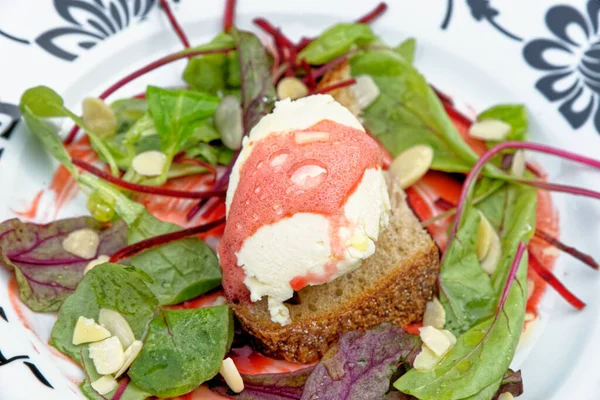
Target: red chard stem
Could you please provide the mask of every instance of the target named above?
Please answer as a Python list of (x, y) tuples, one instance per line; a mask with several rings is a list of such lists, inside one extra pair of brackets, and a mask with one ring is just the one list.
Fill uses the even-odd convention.
[(125, 247), (113, 254), (110, 258), (110, 262), (117, 263), (125, 259), (129, 258), (149, 249), (188, 237), (201, 233), (204, 233), (225, 223), (225, 218), (220, 219), (206, 224), (181, 230), (179, 231), (157, 236), (143, 240)]
[(116, 390), (114, 396), (113, 394), (112, 400), (120, 400), (126, 389), (130, 381), (130, 380), (129, 376), (125, 375), (125, 376), (119, 383), (119, 385)]
[(236, 0), (227, 0), (224, 15), (223, 24), (223, 28), (226, 33), (234, 24), (235, 14), (236, 3)]
[(356, 21), (359, 23), (367, 24), (370, 23), (379, 17), (386, 11), (388, 7), (386, 3), (382, 1), (377, 7), (367, 14)]
[(180, 40), (186, 49), (190, 47), (189, 40), (179, 24), (166, 0), (160, 0), (161, 9), (162, 8), (166, 14), (172, 26)]
[(184, 191), (168, 189), (158, 187), (136, 184), (120, 179), (84, 161), (73, 158), (72, 160), (73, 164), (115, 185), (131, 191), (180, 198), (198, 199), (203, 198), (208, 198), (222, 196), (225, 194), (225, 190), (209, 191)]
[(549, 234), (539, 229), (536, 229), (535, 236), (546, 242), (556, 248), (570, 255), (584, 263), (592, 268), (597, 270), (600, 268), (599, 265), (593, 257), (580, 251), (572, 246), (569, 246), (563, 243)]
[(322, 94), (329, 93), (329, 92), (356, 84), (356, 79), (351, 79), (336, 83), (318, 90), (314, 93), (318, 94)]
[(530, 264), (535, 272), (545, 281), (552, 287), (570, 304), (577, 309), (581, 310), (585, 308), (586, 304), (578, 298), (565, 287), (552, 272), (543, 267), (540, 261), (530, 252)]

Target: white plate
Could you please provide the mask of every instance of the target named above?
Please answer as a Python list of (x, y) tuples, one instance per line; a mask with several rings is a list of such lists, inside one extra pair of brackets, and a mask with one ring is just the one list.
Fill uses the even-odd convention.
[[(594, 0), (571, 1), (568, 7), (554, 1), (525, 2), (518, 0), (490, 1), (430, 1), (391, 0), (388, 13), (373, 26), (391, 44), (413, 35), (418, 39), (417, 65), (432, 83), (478, 110), (499, 102), (525, 102), (531, 113), (533, 139), (595, 157), (600, 147), (600, 46), (592, 44), (599, 39), (600, 4)], [(41, 83), (52, 87), (64, 96), (67, 104), (77, 111), (82, 97), (99, 92), (117, 79), (160, 56), (180, 49), (180, 44), (153, 0), (84, 0), (78, 1), (22, 0), (18, 2), (0, 2), (0, 113), (10, 113), (24, 89)], [(599, 316), (600, 276), (568, 257), (560, 258), (556, 271), (562, 281), (589, 304), (583, 312), (576, 312), (553, 293), (548, 293), (541, 306), (541, 325), (530, 345), (518, 352), (513, 366), (523, 369), (526, 399), (600, 399), (600, 327)], [(54, 316), (26, 312), (19, 318), (6, 293), (10, 274), (0, 269), (0, 350), (5, 358), (24, 356), (10, 362), (0, 361), (0, 399), (79, 399), (76, 383), (79, 370), (46, 345)], [(56, 166), (20, 125), (9, 131), (10, 116), (0, 116), (0, 218), (7, 219), (26, 209), (40, 189), (47, 188)], [(266, 0), (239, 0), (237, 22), (241, 28), (251, 28), (251, 18), (265, 15), (296, 40), (303, 35), (314, 35), (335, 22), (353, 20), (376, 5), (376, 1), (308, 0), (297, 2)], [(561, 237), (600, 259), (600, 206), (590, 200), (561, 196), (553, 196), (561, 212)], [(224, 1), (181, 0), (172, 6), (193, 44), (206, 42), (219, 31)], [(553, 159), (536, 157), (542, 161), (554, 180), (598, 190), (600, 186), (596, 172)], [(141, 92), (149, 81), (169, 86), (178, 84), (184, 62), (175, 63), (129, 85), (111, 98)], [(45, 190), (34, 222), (86, 213), (83, 198), (77, 198), (57, 213), (52, 191)], [(129, 21), (126, 17), (122, 4), (128, 4)], [(552, 87), (553, 76), (561, 77)], [(96, 28), (99, 23), (106, 34)]]

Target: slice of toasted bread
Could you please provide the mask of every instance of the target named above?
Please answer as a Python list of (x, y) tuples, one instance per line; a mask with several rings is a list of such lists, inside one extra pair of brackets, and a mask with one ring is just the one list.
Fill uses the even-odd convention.
[(344, 333), (354, 330), (367, 330), (387, 321), (403, 326), (422, 318), (427, 301), (432, 298), (435, 284), (439, 271), (439, 255), (438, 248), (408, 206), (404, 193), (395, 183), (389, 193), (392, 207), (389, 226), (380, 233), (375, 254), (364, 261), (360, 268), (327, 284), (307, 287), (298, 292), (294, 304), (286, 303), (293, 323), (283, 326), (271, 321), (265, 298), (255, 303), (234, 305), (233, 309), (243, 328), (251, 336), (254, 346), (268, 355), (294, 362), (308, 363), (318, 360)]

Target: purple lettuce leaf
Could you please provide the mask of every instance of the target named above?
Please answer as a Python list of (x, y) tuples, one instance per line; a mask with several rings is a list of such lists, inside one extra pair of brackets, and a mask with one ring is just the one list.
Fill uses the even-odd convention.
[(319, 399), (354, 399), (358, 400), (375, 399), (384, 399), (390, 388), (390, 380), (401, 364), (406, 363), (411, 364), (420, 350), (421, 342), (420, 337), (409, 334), (400, 328), (390, 325), (382, 325), (372, 330), (364, 332), (354, 331), (343, 335), (337, 345), (330, 349), (317, 366), (305, 384), (302, 400)]
[(288, 399), (301, 400), (305, 382), (313, 371), (314, 367), (312, 366), (294, 372), (251, 375), (242, 374), (242, 378), (244, 382), (244, 391), (237, 395), (231, 391), (222, 379), (216, 379), (211, 382), (210, 387), (216, 393), (233, 398), (237, 400), (290, 400)]
[[(230, 391), (222, 379), (214, 379), (210, 385), (213, 391), (237, 400), (270, 400), (355, 399), (359, 400), (376, 399), (384, 399), (390, 389), (390, 382), (393, 375), (405, 372), (405, 365), (410, 368), (416, 356), (420, 351), (421, 343), (419, 336), (411, 335), (400, 328), (389, 324), (383, 324), (369, 331), (355, 331), (344, 334), (336, 345), (327, 352), (319, 364), (289, 373), (250, 375), (242, 375), (246, 390), (237, 395)], [(395, 397), (397, 392), (390, 392), (390, 399), (404, 400), (406, 397)]]
[[(88, 263), (100, 255), (110, 255), (127, 245), (127, 226), (121, 219), (110, 226), (101, 223), (90, 217), (76, 217), (57, 221), (42, 225), (31, 223), (25, 223), (17, 219), (11, 219), (0, 224), (0, 265), (15, 271), (21, 299), (28, 307), (37, 312), (57, 311), (65, 298), (72, 293), (83, 277), (83, 272)], [(62, 246), (62, 242), (70, 232), (85, 228), (92, 229), (100, 235), (100, 241), (97, 253), (94, 258), (84, 259), (66, 252)]]

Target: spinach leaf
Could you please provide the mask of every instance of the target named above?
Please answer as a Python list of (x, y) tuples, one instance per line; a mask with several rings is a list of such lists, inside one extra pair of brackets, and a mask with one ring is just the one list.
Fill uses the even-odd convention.
[(65, 148), (60, 138), (52, 128), (33, 113), (27, 105), (21, 102), (21, 111), (28, 128), (38, 139), (46, 150), (70, 172), (75, 177), (77, 177), (78, 173), (71, 160), (71, 157)]
[(58, 315), (58, 319), (52, 331), (50, 343), (60, 351), (75, 360), (81, 361), (81, 352), (85, 345), (73, 345), (72, 340), (73, 332), (78, 318), (82, 316), (98, 320), (100, 308), (107, 308), (119, 312), (128, 322), (136, 338), (141, 340), (146, 332), (147, 326), (157, 309), (158, 303), (155, 297), (143, 280), (143, 275), (134, 268), (115, 264), (106, 263), (95, 267), (87, 273), (73, 294), (65, 300)]
[(167, 155), (167, 162), (161, 176), (155, 180), (157, 184), (163, 183), (166, 179), (167, 172), (176, 153), (183, 149), (184, 145), (191, 136), (196, 128), (203, 123), (205, 119), (213, 115), (219, 103), (219, 99), (215, 96), (207, 94), (185, 90), (168, 90), (150, 86), (147, 90), (147, 98), (150, 114), (154, 122), (160, 138), (162, 151)]
[(235, 43), (239, 57), (242, 93), (243, 123), (245, 133), (248, 134), (263, 116), (271, 112), (276, 98), (276, 93), (275, 88), (272, 82), (268, 59), (263, 45), (257, 37), (252, 33), (241, 31), (231, 28), (229, 32)]
[(486, 395), (493, 395), (500, 385), (514, 354), (524, 323), (526, 296), (527, 256), (521, 260), (517, 274), (517, 281), (509, 288), (508, 297), (504, 307), (493, 316), (476, 325), (459, 337), (453, 350), (431, 371), (410, 370), (393, 384), (398, 390), (424, 400), (455, 400), (468, 398), (477, 399), (490, 398), (475, 396), (482, 392)]
[(478, 321), (489, 316), (497, 298), (491, 283), (491, 279), (481, 267), (476, 255), (476, 245), (480, 220), (479, 214), (475, 208), (470, 208), (467, 212), (455, 239), (450, 244), (444, 256), (440, 274), (440, 299), (446, 310), (446, 323), (445, 328), (458, 335), (468, 330)]
[(507, 104), (503, 105), (494, 106), (480, 113), (477, 118), (478, 121), (489, 119), (501, 120), (509, 124), (512, 128), (512, 130), (507, 137), (506, 140), (516, 140), (523, 141), (527, 139), (528, 121), (528, 116), (526, 106), (519, 104)]
[[(162, 305), (169, 304), (175, 304), (198, 296), (220, 285), (221, 275), (219, 264), (215, 254), (209, 246), (196, 237), (191, 237), (152, 248), (129, 259), (129, 263), (148, 274), (153, 280), (149, 286)], [(131, 200), (112, 186), (89, 174), (81, 174), (79, 181), (83, 186), (93, 190), (114, 205), (115, 212), (129, 225), (128, 243), (132, 244), (156, 236), (180, 230), (179, 226), (158, 220), (147, 211), (144, 206)]]
[(42, 225), (21, 222), (17, 219), (11, 219), (0, 224), (0, 265), (15, 271), (21, 300), (31, 309), (37, 312), (57, 311), (63, 302), (75, 289), (84, 276), (84, 269), (92, 259), (84, 259), (66, 252), (61, 243), (70, 233), (80, 229), (90, 229), (98, 233), (100, 240), (95, 258), (101, 255), (110, 255), (126, 245), (127, 228), (123, 221), (117, 221), (110, 227), (102, 224), (90, 217), (79, 217), (61, 220)]
[(43, 86), (36, 86), (25, 91), (21, 98), (21, 109), (28, 107), (31, 113), (40, 117), (61, 117), (70, 115), (64, 106), (64, 102), (61, 96), (49, 87)]
[(348, 52), (354, 46), (366, 45), (376, 39), (370, 27), (366, 24), (354, 23), (341, 23), (329, 28), (302, 50), (298, 55), (299, 60), (305, 59), (310, 64), (317, 65), (324, 64)]
[(125, 132), (138, 120), (147, 113), (148, 109), (147, 101), (145, 99), (131, 98), (127, 98), (118, 100), (112, 103), (110, 107), (114, 113), (117, 120), (117, 133), (121, 133)]
[[(468, 324), (475, 319), (466, 317), (469, 312), (485, 314), (485, 307), (474, 306), (463, 300), (471, 298), (471, 290), (459, 290), (458, 286), (454, 287), (453, 298), (444, 302), (447, 313), (447, 324), (459, 333), (468, 327), (469, 329), (459, 337), (456, 347), (434, 370), (426, 372), (411, 370), (395, 383), (396, 389), (421, 399), (489, 399), (495, 394), (512, 359), (523, 327), (527, 294), (526, 289), (527, 257), (523, 258), (519, 267), (516, 281), (510, 289), (507, 301), (502, 310), (497, 310), (497, 304), (505, 289), (514, 257), (520, 242), (528, 243), (534, 232), (536, 216), (536, 189), (508, 184), (478, 206), (485, 213), (492, 209), (504, 199), (501, 215), (493, 218), (499, 222), (500, 237), (502, 246), (502, 256), (495, 271), (490, 280), (492, 291), (496, 300), (489, 308), (487, 317), (476, 322), (473, 327)], [(467, 240), (469, 231), (474, 234), (472, 226), (476, 213), (470, 209), (459, 230), (467, 237), (458, 237), (455, 242)], [(463, 305), (463, 314), (454, 313), (449, 305), (458, 302)], [(466, 285), (475, 285), (477, 281), (467, 274), (464, 278)], [(446, 281), (442, 278), (441, 292), (445, 292)], [(442, 277), (447, 267), (445, 263), (442, 267)], [(479, 265), (472, 262), (468, 267), (473, 269), (473, 264)]]
[(223, 360), (228, 352), (233, 338), (233, 316), (231, 310), (227, 305), (207, 308), (184, 310), (164, 310), (155, 317), (150, 324), (146, 341), (140, 353), (132, 365), (128, 373), (133, 383), (152, 394), (161, 397), (175, 397), (189, 392), (218, 373)]
[(468, 172), (478, 157), (462, 138), (450, 120), (438, 98), (422, 76), (405, 60), (390, 50), (369, 50), (355, 56), (351, 60), (352, 75), (368, 74), (373, 77), (381, 92), (377, 100), (364, 111), (365, 127), (380, 140), (392, 154), (396, 155), (408, 148), (418, 144), (426, 144), (434, 148), (434, 157), (432, 169), (450, 172)]
[(416, 48), (416, 38), (409, 38), (396, 47), (394, 51), (403, 57), (409, 64), (413, 64)]
[[(231, 51), (229, 54), (210, 54), (190, 59), (184, 71), (183, 76), (184, 80), (195, 90), (215, 94), (219, 92), (225, 92), (228, 87), (240, 87), (239, 63), (236, 52)], [(235, 44), (231, 36), (222, 32), (210, 42), (204, 45), (196, 47), (199, 50), (209, 50), (228, 49), (233, 48)]]

